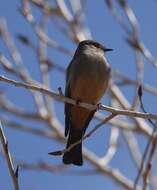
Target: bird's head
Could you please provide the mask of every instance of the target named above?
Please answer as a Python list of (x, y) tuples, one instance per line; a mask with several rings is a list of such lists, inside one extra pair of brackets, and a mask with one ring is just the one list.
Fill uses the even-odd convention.
[(105, 52), (114, 50), (112, 49), (106, 48), (106, 47), (95, 41), (91, 40), (83, 40), (85, 41), (81, 41), (78, 46), (79, 49), (82, 49), (91, 48), (95, 49)]

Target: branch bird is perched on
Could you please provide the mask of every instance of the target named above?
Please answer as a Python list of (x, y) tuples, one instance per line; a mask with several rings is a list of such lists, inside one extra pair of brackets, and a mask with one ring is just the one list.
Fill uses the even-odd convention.
[[(97, 104), (107, 89), (110, 76), (110, 67), (105, 57), (104, 58), (104, 53), (113, 49), (108, 49), (103, 46), (96, 41), (88, 40), (80, 42), (72, 60), (69, 65), (66, 72), (66, 81), (65, 96), (72, 98), (78, 101), (81, 101), (93, 104)], [(65, 136), (69, 135), (68, 136), (67, 148), (72, 144), (73, 144), (81, 139), (85, 133), (86, 129), (88, 126), (95, 112), (78, 106), (74, 106), (66, 103), (65, 106)], [(82, 153), (82, 142), (75, 146), (69, 151), (64, 153), (63, 159), (63, 163), (68, 164), (72, 164), (81, 166), (83, 164)]]

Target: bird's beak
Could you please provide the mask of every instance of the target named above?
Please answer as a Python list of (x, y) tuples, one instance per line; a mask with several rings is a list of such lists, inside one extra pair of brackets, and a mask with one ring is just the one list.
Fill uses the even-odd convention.
[(105, 48), (104, 50), (105, 52), (108, 51), (113, 51), (113, 49)]

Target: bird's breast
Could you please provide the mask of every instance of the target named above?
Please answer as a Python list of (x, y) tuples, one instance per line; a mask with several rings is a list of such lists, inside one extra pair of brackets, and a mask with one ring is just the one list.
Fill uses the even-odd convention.
[(90, 62), (89, 61), (85, 63), (81, 62), (83, 63), (76, 65), (76, 70), (75, 75), (74, 75), (72, 80), (71, 81), (71, 96), (75, 99), (91, 103), (96, 104), (100, 99), (103, 95), (108, 85), (109, 77), (109, 71), (106, 67), (106, 65), (102, 63)]

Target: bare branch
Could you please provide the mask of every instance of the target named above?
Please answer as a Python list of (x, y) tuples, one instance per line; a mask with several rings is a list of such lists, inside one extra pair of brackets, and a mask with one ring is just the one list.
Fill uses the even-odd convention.
[(76, 101), (56, 93), (48, 89), (43, 86), (39, 86), (31, 84), (19, 82), (16, 81), (5, 77), (4, 76), (0, 76), (0, 81), (1, 81), (17, 86), (15, 87), (20, 87), (28, 89), (37, 91), (43, 93), (47, 94), (48, 96), (52, 97), (57, 100), (60, 101), (68, 103), (73, 105), (77, 105), (88, 109), (91, 110), (104, 110), (112, 113), (118, 115), (123, 115), (132, 117), (136, 117), (148, 119), (148, 118), (153, 119), (157, 119), (157, 115), (153, 114), (137, 112), (134, 111), (124, 110), (114, 108), (100, 104), (98, 105), (92, 105), (87, 103), (79, 102), (79, 105)]
[(151, 172), (153, 161), (154, 156), (156, 148), (157, 142), (157, 133), (155, 132), (154, 132), (151, 143), (152, 143), (152, 144), (149, 155), (148, 156), (148, 160), (146, 164), (145, 171), (143, 175), (143, 180), (144, 184), (143, 186), (143, 190), (146, 190), (149, 183), (149, 179)]
[(119, 129), (114, 127), (111, 129), (110, 141), (109, 143), (109, 147), (106, 154), (98, 161), (102, 162), (100, 163), (105, 166), (108, 165), (111, 160), (115, 154), (117, 150), (118, 146), (117, 144), (119, 135)]
[(23, 161), (16, 161), (21, 168), (21, 169), (25, 170), (29, 170), (44, 171), (50, 172), (53, 173), (51, 172), (57, 173), (62, 171), (66, 169), (67, 167), (65, 165), (61, 164), (57, 166), (55, 164), (54, 167), (51, 163), (51, 165), (45, 162), (42, 162), (42, 161), (32, 164), (34, 163), (29, 164), (31, 163), (27, 163)]
[(117, 115), (114, 114), (112, 114), (107, 117), (100, 123), (95, 126), (94, 129), (93, 129), (88, 133), (84, 136), (78, 141), (72, 144), (67, 148), (66, 148), (63, 150), (56, 151), (48, 153), (49, 155), (58, 156), (62, 155), (67, 152), (68, 152), (77, 145), (81, 143), (83, 141), (88, 138), (99, 128), (110, 120)]
[[(106, 175), (112, 177), (112, 178), (115, 182), (119, 184), (123, 187), (128, 190), (135, 190), (133, 189), (133, 185), (134, 185), (132, 181), (125, 177), (118, 169), (114, 168), (112, 168), (102, 165), (100, 161), (99, 163), (99, 158), (93, 153), (88, 150), (84, 149), (83, 153), (84, 153), (85, 158), (93, 165), (97, 168), (98, 172), (99, 171), (106, 176)], [(140, 186), (139, 187), (138, 185), (137, 190), (142, 190)]]
[(15, 190), (19, 190), (18, 178), (16, 176), (13, 164), (12, 158), (10, 152), (8, 148), (8, 142), (4, 134), (4, 133), (1, 122), (0, 123), (0, 136), (4, 152), (6, 161), (7, 161), (7, 163), (10, 175), (12, 179)]
[(31, 134), (36, 135), (38, 136), (47, 138), (52, 139), (57, 139), (58, 141), (58, 136), (54, 133), (56, 132), (42, 130), (38, 129), (22, 124), (12, 121), (10, 121), (6, 119), (1, 119), (2, 122), (5, 126), (10, 128), (16, 130)]

